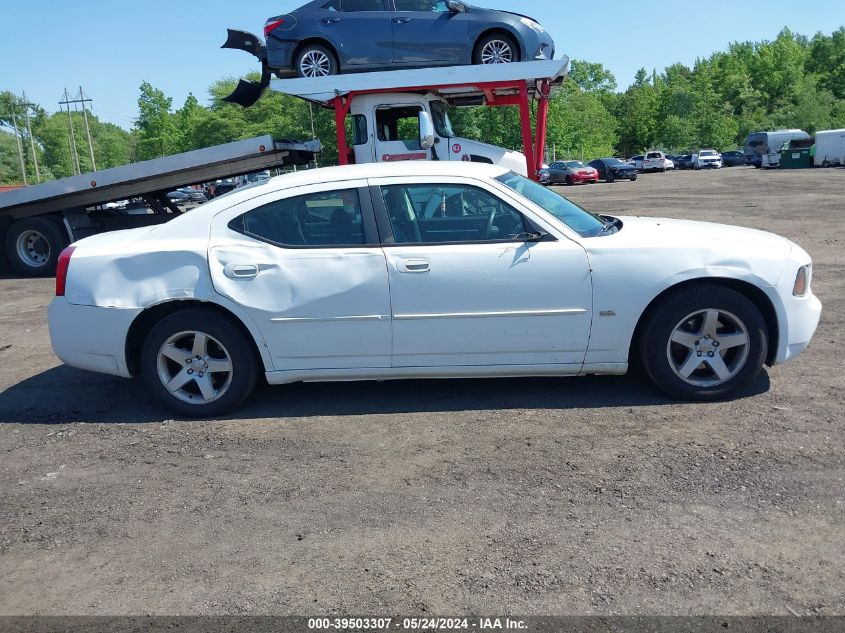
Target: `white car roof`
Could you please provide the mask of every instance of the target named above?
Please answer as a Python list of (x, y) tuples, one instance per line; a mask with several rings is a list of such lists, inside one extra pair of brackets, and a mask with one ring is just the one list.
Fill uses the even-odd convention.
[(161, 237), (185, 235), (204, 232), (211, 217), (235, 205), (253, 198), (296, 187), (381, 177), (434, 176), (464, 176), (483, 179), (496, 177), (508, 172), (506, 168), (489, 164), (452, 161), (401, 161), (389, 163), (373, 163), (301, 170), (245, 186), (212, 200), (169, 222), (157, 226), (152, 232)]

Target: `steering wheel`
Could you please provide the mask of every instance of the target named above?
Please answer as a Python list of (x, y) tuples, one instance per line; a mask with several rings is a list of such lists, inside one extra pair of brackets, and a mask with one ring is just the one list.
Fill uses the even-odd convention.
[(491, 211), (487, 221), (486, 229), (484, 239), (489, 240), (491, 236), (493, 229), (496, 215), (497, 211), (496, 211), (495, 206)]

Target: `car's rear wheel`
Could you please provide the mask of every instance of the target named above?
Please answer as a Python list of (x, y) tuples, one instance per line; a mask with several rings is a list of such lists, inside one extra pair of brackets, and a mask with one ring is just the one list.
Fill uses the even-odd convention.
[(295, 69), (298, 76), (311, 78), (328, 76), (338, 74), (338, 62), (333, 52), (323, 45), (317, 44), (310, 44), (305, 46), (297, 52), (295, 59)]
[(695, 400), (712, 400), (727, 397), (753, 380), (761, 369), (768, 350), (768, 334), (765, 321), (759, 310), (748, 298), (729, 288), (708, 285), (688, 288), (671, 296), (656, 309), (645, 324), (640, 342), (640, 360), (648, 375), (657, 386), (672, 397)]
[(635, 172), (634, 174), (631, 175), (630, 180), (632, 182), (637, 180), (638, 176)]
[(609, 171), (606, 174), (606, 175), (605, 179), (607, 183), (613, 183), (615, 180), (615, 176), (613, 172)]
[(475, 48), (473, 59), (473, 63), (486, 65), (491, 64), (500, 64), (520, 61), (519, 56), (519, 50), (512, 38), (503, 34), (494, 33), (486, 36), (479, 41)]
[(258, 360), (255, 355), (252, 342), (234, 323), (213, 311), (191, 308), (171, 314), (155, 325), (146, 338), (141, 351), (141, 369), (146, 383), (161, 402), (182, 415), (189, 417), (211, 417), (223, 414), (237, 407), (250, 395), (256, 383), (258, 374)]
[(565, 178), (565, 184), (570, 186), (573, 185), (573, 181), (571, 176), (569, 175), (568, 174)]

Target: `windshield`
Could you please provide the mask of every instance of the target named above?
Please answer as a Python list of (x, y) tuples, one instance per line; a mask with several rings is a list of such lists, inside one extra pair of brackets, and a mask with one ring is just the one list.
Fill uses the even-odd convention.
[(513, 172), (509, 172), (496, 178), (500, 182), (520, 194), (545, 210), (583, 237), (595, 236), (601, 233), (604, 228), (605, 224), (600, 218), (586, 211), (565, 198), (543, 186)]
[(455, 136), (448, 114), (446, 106), (442, 101), (432, 101), (430, 104), (434, 126), (437, 133), (441, 138), (451, 138)]
[(704, 150), (700, 152), (700, 156), (706, 157), (709, 156), (716, 156), (716, 152), (714, 151)]
[(624, 166), (628, 166), (628, 164), (618, 159), (614, 158), (610, 158), (608, 159), (604, 159), (605, 165), (610, 166), (617, 166), (621, 165)]
[(566, 164), (565, 165), (570, 168), (582, 168), (586, 167), (586, 165), (580, 161), (568, 161), (564, 163)]

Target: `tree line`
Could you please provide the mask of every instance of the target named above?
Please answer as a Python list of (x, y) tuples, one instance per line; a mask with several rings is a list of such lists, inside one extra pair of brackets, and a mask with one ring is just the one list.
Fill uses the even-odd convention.
[[(652, 148), (683, 153), (709, 146), (723, 151), (740, 147), (749, 131), (796, 127), (812, 133), (818, 130), (845, 127), (845, 26), (828, 35), (819, 33), (811, 38), (783, 29), (773, 41), (735, 43), (705, 59), (698, 59), (691, 68), (677, 63), (658, 73), (639, 69), (629, 89), (618, 92), (616, 78), (600, 64), (579, 60), (572, 61), (568, 80), (555, 89), (550, 105), (547, 145), (550, 157), (587, 159), (615, 155), (628, 156)], [(130, 132), (87, 114), (97, 165), (100, 169), (266, 134), (283, 139), (309, 139), (314, 135), (323, 142), (320, 164), (334, 164), (337, 158), (333, 112), (269, 90), (253, 108), (245, 109), (221, 100), (234, 89), (238, 79), (229, 78), (216, 81), (209, 89), (210, 105), (204, 106), (191, 94), (178, 110), (164, 92), (145, 81), (140, 87), (137, 118)], [(51, 114), (36, 105), (31, 115), (31, 127), (42, 179), (69, 176), (74, 172), (67, 111)], [(521, 148), (518, 108), (453, 108), (450, 113), (457, 135), (511, 148)], [(13, 94), (0, 91), (0, 133), (0, 183), (21, 182), (21, 169), (16, 138), (7, 131), (14, 111), (20, 124), (25, 111)], [(82, 173), (91, 168), (82, 112), (70, 113)], [(23, 138), (28, 182), (34, 182), (35, 172), (29, 139)]]

